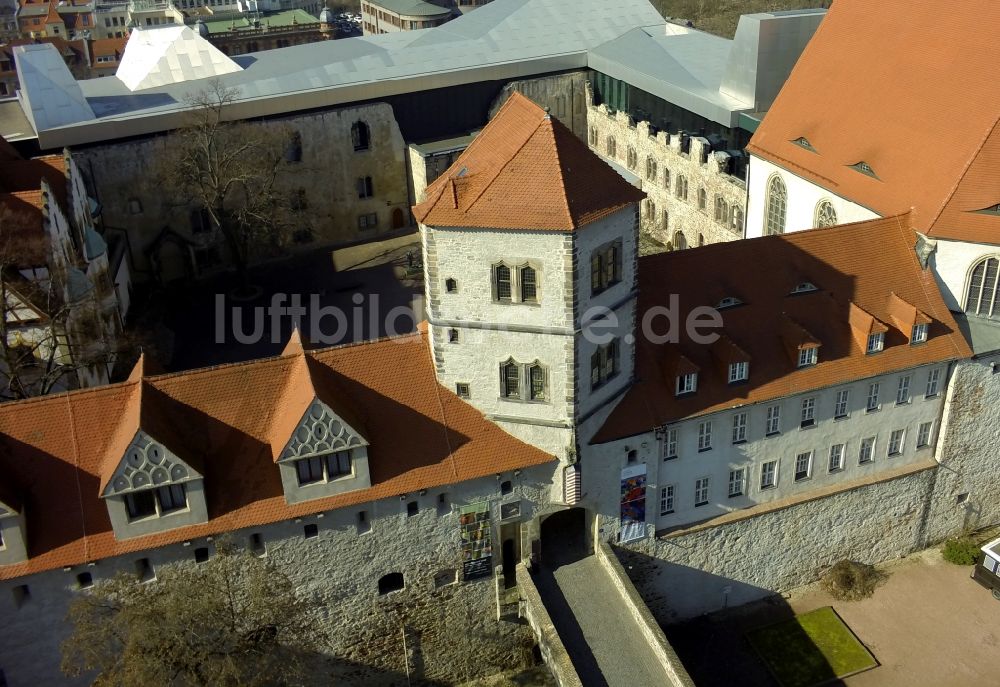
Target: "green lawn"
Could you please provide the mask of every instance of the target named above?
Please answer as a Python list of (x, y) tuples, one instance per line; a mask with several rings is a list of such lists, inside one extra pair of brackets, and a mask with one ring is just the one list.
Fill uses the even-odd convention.
[(824, 607), (782, 622), (747, 633), (747, 638), (782, 687), (809, 687), (875, 667), (879, 664), (844, 623), (831, 607)]

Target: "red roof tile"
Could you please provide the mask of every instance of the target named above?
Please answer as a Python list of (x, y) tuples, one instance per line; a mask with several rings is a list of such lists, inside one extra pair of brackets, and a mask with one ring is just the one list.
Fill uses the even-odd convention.
[[(715, 331), (738, 343), (750, 360), (748, 382), (731, 385), (711, 346), (697, 345), (681, 330), (678, 342), (658, 345), (639, 334), (636, 355), (637, 381), (592, 440), (596, 444), (639, 434), (682, 419), (937, 362), (966, 358), (972, 353), (942, 299), (930, 269), (922, 269), (914, 251), (916, 236), (907, 214), (848, 225), (713, 245), (639, 259), (639, 323), (651, 308), (669, 303), (671, 294), (678, 294), (680, 309), (677, 320), (681, 328), (694, 307), (715, 305), (712, 274), (723, 274), (742, 286), (740, 296), (744, 304), (720, 310), (724, 328)], [(885, 326), (899, 310), (899, 298), (930, 318), (928, 342), (914, 346), (909, 345), (910, 331)], [(858, 317), (866, 321), (858, 326), (887, 330), (884, 352), (868, 356), (853, 327)], [(697, 393), (677, 398), (673, 381), (678, 373), (699, 370)], [(797, 347), (815, 340), (820, 343), (818, 365), (797, 368)], [(806, 278), (817, 290), (791, 295), (790, 287)], [(678, 369), (677, 360), (689, 361)]]
[(427, 188), (426, 200), (413, 208), (415, 217), (424, 224), (435, 226), (524, 229), (568, 231), (597, 220), (645, 197), (643, 193), (627, 182), (597, 156), (564, 125), (521, 94), (514, 92), (492, 120), (448, 170)]
[[(907, 0), (837, 0), (832, 6), (748, 146), (749, 151), (884, 216), (913, 210), (913, 227), (936, 237), (1000, 244), (1000, 216), (976, 213), (1000, 202), (1000, 81), (996, 77), (996, 56), (1000, 43), (995, 27), (1000, 23), (1000, 3), (960, 0), (943, 5)], [(878, 178), (873, 178), (850, 167), (866, 161)], [(815, 152), (792, 142), (802, 137), (808, 140)]]
[[(512, 437), (438, 383), (425, 334), (413, 335), (308, 353), (312, 364), (338, 386), (367, 431), (372, 488), (289, 506), (285, 501), (271, 446), (274, 415), (280, 413), (284, 384), (302, 368), (300, 354), (139, 380), (136, 374), (125, 383), (0, 405), (0, 473), (5, 481), (24, 486), (21, 495), (26, 505), (30, 561), (0, 568), (0, 579), (61, 567), (390, 497), (553, 461), (553, 457)], [(124, 541), (115, 541), (104, 502), (98, 495), (107, 457), (123, 447), (123, 438), (136, 423), (136, 399), (144, 404), (155, 394), (158, 421), (187, 436), (204, 476), (210, 520), (206, 523)], [(127, 417), (118, 433), (113, 420)]]

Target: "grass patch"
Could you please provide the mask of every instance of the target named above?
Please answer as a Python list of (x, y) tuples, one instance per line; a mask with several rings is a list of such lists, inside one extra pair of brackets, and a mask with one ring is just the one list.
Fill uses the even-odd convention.
[(876, 667), (878, 663), (872, 655), (854, 635), (831, 607), (824, 607), (782, 622), (747, 633), (747, 639), (782, 687), (810, 687)]

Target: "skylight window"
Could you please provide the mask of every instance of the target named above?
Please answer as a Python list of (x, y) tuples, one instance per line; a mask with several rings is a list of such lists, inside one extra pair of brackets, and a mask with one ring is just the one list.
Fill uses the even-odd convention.
[(815, 153), (818, 152), (812, 145), (809, 140), (804, 137), (799, 137), (799, 138), (792, 140), (791, 143), (805, 149)]
[(863, 161), (859, 161), (859, 162), (852, 165), (851, 164), (851, 168), (875, 179), (879, 179), (879, 178), (868, 163)]
[(818, 290), (814, 284), (810, 282), (803, 282), (796, 284), (790, 292), (790, 295), (812, 292)]
[(723, 309), (740, 305), (743, 303), (741, 300), (735, 297), (723, 297), (716, 306), (717, 309)]

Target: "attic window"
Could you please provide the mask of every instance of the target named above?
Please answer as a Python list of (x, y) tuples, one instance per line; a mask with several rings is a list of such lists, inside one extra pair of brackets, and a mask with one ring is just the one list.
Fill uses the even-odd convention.
[(861, 161), (855, 164), (850, 165), (851, 168), (875, 179), (879, 178), (875, 173), (870, 165), (867, 162)]
[(872, 354), (882, 351), (884, 346), (884, 333), (873, 333), (869, 335), (867, 342), (867, 347), (866, 354)]
[(818, 290), (816, 286), (810, 282), (802, 282), (797, 284), (796, 284), (790, 292), (789, 295), (793, 295), (811, 292)]
[(799, 138), (792, 140), (791, 143), (805, 149), (815, 153), (819, 152), (812, 146), (812, 144), (804, 137), (799, 137)]
[(745, 361), (730, 363), (728, 367), (728, 382), (732, 384), (748, 380), (748, 375), (749, 363)]
[(743, 303), (741, 300), (735, 297), (723, 297), (716, 306), (716, 309), (723, 309), (740, 305)]
[(927, 341), (929, 325), (927, 324), (915, 324), (912, 329), (911, 336), (911, 344), (923, 343)]
[(1000, 203), (992, 206), (975, 211), (975, 213), (980, 214), (985, 214), (989, 215), (1000, 216)]
[(799, 349), (798, 367), (805, 367), (815, 365), (817, 364), (818, 356), (818, 348), (814, 347)]
[(684, 394), (693, 393), (696, 391), (697, 383), (697, 373), (692, 373), (688, 374), (680, 375), (676, 378), (676, 395), (679, 396)]

